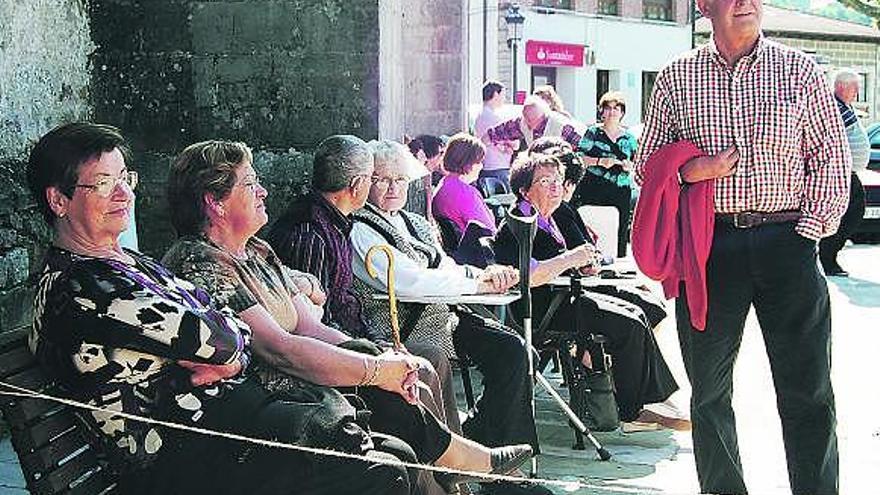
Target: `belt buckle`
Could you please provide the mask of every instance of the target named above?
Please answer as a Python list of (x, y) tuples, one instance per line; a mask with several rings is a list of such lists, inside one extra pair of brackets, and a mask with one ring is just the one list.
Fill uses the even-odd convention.
[(760, 218), (760, 215), (756, 214), (752, 212), (742, 212), (734, 214), (733, 219), (733, 223), (735, 227), (741, 229), (745, 229), (750, 228), (756, 225), (755, 220)]

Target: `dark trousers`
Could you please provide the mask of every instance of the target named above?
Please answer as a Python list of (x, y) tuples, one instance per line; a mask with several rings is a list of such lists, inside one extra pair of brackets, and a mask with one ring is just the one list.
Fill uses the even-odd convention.
[[(333, 495), (342, 494), (408, 495), (424, 471), (365, 461), (326, 456), (285, 449), (264, 447), (231, 440), (192, 433), (168, 430), (159, 459), (150, 468), (123, 476), (120, 482), (121, 493), (140, 495), (153, 494), (173, 495), (194, 493), (282, 495), (309, 494)], [(281, 395), (267, 393), (256, 380), (247, 380), (206, 410), (198, 425), (203, 428), (240, 434), (245, 436), (297, 444), (301, 441), (300, 421), (309, 419), (293, 413)], [(372, 446), (333, 446), (337, 450), (362, 453), (370, 458), (416, 462), (415, 452), (401, 440), (384, 435), (372, 434)], [(352, 422), (345, 427), (351, 438), (366, 437), (359, 426)]]
[(466, 355), (472, 360), (483, 376), (483, 393), (476, 403), (473, 416), (465, 421), (462, 426), (465, 436), (488, 446), (528, 443), (538, 452), (537, 434), (531, 407), (531, 390), (525, 342), (521, 337), (494, 320), (477, 315), (463, 309), (457, 311), (460, 321), (452, 336), (458, 356)]
[(631, 196), (632, 192), (631, 186), (622, 186), (588, 172), (580, 182), (577, 189), (577, 198), (575, 202), (578, 206), (586, 205), (613, 206), (618, 210), (619, 217), (618, 230), (617, 257), (625, 257), (627, 253), (627, 245), (629, 238), (629, 227), (632, 210)]
[(382, 390), (377, 387), (365, 387), (358, 390), (358, 394), (372, 413), (370, 417), (370, 429), (402, 439), (411, 447), (421, 462), (432, 463), (438, 459), (449, 447), (451, 440), (451, 434), (448, 428), (423, 405), (411, 405), (404, 400), (398, 394)]
[(741, 342), (745, 320), (751, 306), (755, 308), (769, 358), (781, 420), (791, 488), (794, 494), (836, 494), (838, 490), (838, 458), (834, 398), (830, 378), (831, 354), (831, 323), (829, 298), (825, 280), (818, 270), (816, 259), (816, 243), (797, 234), (791, 222), (740, 230), (728, 224), (716, 223), (712, 249), (707, 266), (708, 312), (705, 332), (696, 331), (691, 325), (684, 292), (676, 302), (679, 337), (686, 370), (693, 389), (691, 407), (696, 464), (701, 490), (712, 493), (746, 493), (738, 448), (734, 412), (731, 405), (733, 369)]
[(836, 267), (838, 253), (843, 247), (847, 239), (855, 232), (862, 220), (865, 212), (865, 192), (863, 186), (856, 173), (852, 173), (851, 180), (850, 198), (847, 209), (835, 234), (821, 240), (819, 244), (819, 254), (822, 265), (827, 271)]

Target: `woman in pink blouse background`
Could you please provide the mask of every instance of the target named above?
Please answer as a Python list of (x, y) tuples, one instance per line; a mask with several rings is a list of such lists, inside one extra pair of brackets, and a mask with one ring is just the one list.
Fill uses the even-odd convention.
[(461, 233), (465, 232), (468, 223), (473, 220), (484, 226), (494, 235), (497, 230), (494, 217), (486, 205), (480, 193), (472, 184), (477, 179), (482, 168), (482, 161), (485, 155), (485, 145), (477, 138), (465, 133), (453, 135), (447, 145), (443, 166), (447, 174), (440, 182), (432, 203), (433, 215), (438, 218), (446, 218), (453, 221)]

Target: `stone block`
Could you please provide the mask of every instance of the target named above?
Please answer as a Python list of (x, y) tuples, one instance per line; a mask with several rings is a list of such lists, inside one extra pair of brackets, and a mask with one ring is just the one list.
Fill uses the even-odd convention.
[(183, 52), (153, 53), (110, 53), (99, 51), (93, 56), (94, 68), (92, 80), (92, 92), (96, 120), (119, 126), (136, 149), (164, 150), (173, 151), (193, 141), (193, 120), (194, 98), (190, 55)]
[(29, 257), (26, 249), (22, 247), (16, 247), (0, 255), (0, 288), (9, 288), (22, 283), (27, 279), (29, 271)]
[(8, 290), (4, 290), (0, 291), (0, 333), (11, 331), (30, 325), (32, 321), (32, 315), (34, 287), (28, 286), (21, 286)]
[(199, 54), (220, 54), (229, 52), (234, 42), (234, 16), (230, 14), (230, 9), (247, 7), (244, 5), (231, 5), (227, 2), (194, 2), (191, 8), (191, 15), (190, 30), (193, 52)]
[[(26, 159), (32, 143), (44, 133), (61, 122), (88, 118), (91, 109), (88, 100), (89, 72), (89, 57), (94, 48), (90, 35), (88, 15), (81, 0), (0, 1), (0, 111), (0, 159)], [(1, 206), (15, 206), (5, 202), (0, 201)]]
[(89, 4), (89, 13), (92, 38), (101, 51), (128, 53), (151, 52), (188, 51), (192, 48), (189, 26), (191, 17), (190, 12), (191, 1), (185, 0), (140, 1), (122, 0), (92, 0)]

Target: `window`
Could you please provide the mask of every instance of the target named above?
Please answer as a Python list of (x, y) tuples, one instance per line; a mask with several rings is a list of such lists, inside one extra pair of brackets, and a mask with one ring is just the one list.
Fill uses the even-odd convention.
[(867, 74), (863, 73), (859, 73), (859, 93), (857, 97), (857, 102), (867, 102), (867, 85), (868, 81)]
[(673, 13), (672, 0), (643, 0), (643, 18), (648, 19), (669, 21), (673, 20)]
[(539, 7), (547, 7), (551, 8), (572, 10), (572, 0), (537, 0), (534, 2), (534, 6)]
[(610, 70), (603, 70), (599, 69), (601, 70), (597, 70), (597, 81), (596, 104), (598, 109), (598, 103), (602, 96), (610, 90)]
[(598, 13), (606, 15), (619, 15), (618, 8), (618, 0), (598, 0)]
[(532, 78), (531, 85), (531, 91), (533, 92), (536, 87), (544, 85), (550, 85), (556, 87), (556, 67), (548, 67), (532, 66), (531, 71)]
[(642, 118), (644, 121), (650, 99), (657, 76), (658, 72), (644, 71), (642, 74), (641, 99), (641, 112)]

